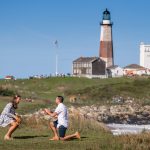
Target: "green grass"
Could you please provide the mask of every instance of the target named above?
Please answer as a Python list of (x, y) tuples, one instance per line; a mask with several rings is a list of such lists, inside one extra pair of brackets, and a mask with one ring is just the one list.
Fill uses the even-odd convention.
[[(63, 149), (64, 150), (113, 150), (143, 150), (149, 150), (150, 146), (150, 134), (146, 133), (144, 133), (140, 135), (134, 135), (118, 136), (114, 136), (110, 133), (105, 131), (97, 125), (95, 123), (95, 125), (89, 121), (85, 121), (84, 123), (79, 123), (80, 125), (81, 140), (73, 139), (75, 140), (65, 141), (50, 141), (48, 140), (51, 136), (52, 138), (52, 133), (47, 127), (43, 125), (43, 126), (32, 127), (23, 125), (15, 131), (14, 135), (13, 133), (14, 140), (10, 141), (4, 141), (3, 138), (7, 130), (7, 128), (0, 128), (0, 149), (13, 150), (44, 150), (48, 149), (57, 150)], [(75, 124), (71, 126), (67, 132), (67, 134), (70, 134), (76, 131), (78, 122), (77, 121), (73, 121)]]
[(15, 140), (9, 141), (4, 141), (3, 138), (7, 130), (7, 128), (0, 128), (0, 149), (13, 150), (27, 150), (25, 149), (32, 150), (41, 150), (52, 149), (57, 150), (61, 149), (68, 150), (74, 150), (78, 149), (82, 150), (86, 149), (91, 150), (105, 149), (109, 149), (108, 144), (107, 146), (106, 141), (110, 146), (111, 144), (114, 150), (116, 147), (120, 147), (120, 144), (116, 145), (114, 145), (114, 141), (110, 140), (114, 137), (110, 133), (105, 131), (96, 123), (93, 124), (93, 122), (88, 120), (84, 120), (77, 118), (70, 118), (70, 124), (69, 129), (66, 134), (71, 134), (78, 130), (81, 134), (81, 140), (73, 139), (75, 140), (65, 141), (66, 142), (60, 141), (51, 141), (47, 140), (51, 137), (52, 137), (52, 133), (48, 128), (48, 121), (45, 121), (45, 123), (39, 123), (38, 125), (34, 122), (32, 122), (28, 123), (28, 126), (24, 123), (17, 129), (13, 135), (14, 139)]
[[(42, 100), (37, 99), (37, 100), (32, 101), (34, 102), (27, 102), (23, 100), (21, 101), (19, 105), (17, 110), (15, 111), (18, 113), (22, 115), (32, 113), (39, 110), (41, 108), (46, 108), (50, 107), (51, 108), (55, 108), (56, 106), (57, 105), (53, 102), (51, 103), (50, 101)], [(11, 101), (12, 97), (0, 97), (0, 112), (1, 112), (7, 103)]]
[[(50, 149), (57, 150), (61, 149), (68, 150), (74, 150), (78, 149), (82, 150), (87, 149), (97, 150), (106, 146), (105, 144), (104, 146), (104, 141), (109, 141), (109, 143), (110, 145), (111, 143), (114, 148), (113, 143), (112, 143), (110, 137), (112, 136), (105, 135), (101, 136), (97, 135), (97, 132), (93, 131), (95, 132), (90, 131), (88, 135), (83, 133), (82, 139), (79, 141), (80, 140), (64, 141), (66, 142), (58, 141), (49, 141), (48, 138), (52, 136), (51, 132), (50, 131), (46, 129), (44, 130), (40, 130), (28, 128), (20, 128), (22, 129), (18, 129), (14, 134), (14, 140), (12, 141), (3, 141), (3, 137), (1, 135), (0, 138), (0, 149), (13, 150), (27, 150), (25, 149), (32, 150), (43, 150)], [(5, 134), (6, 130), (1, 130), (1, 134)], [(108, 138), (109, 136), (109, 140)]]
[[(146, 78), (136, 78), (138, 79), (127, 78), (93, 79), (82, 78), (68, 77), (64, 78), (56, 77), (52, 77), (54, 78), (40, 79), (36, 79), (4, 80), (0, 80), (0, 87), (13, 91), (20, 94), (24, 100), (26, 98), (30, 98), (34, 100), (34, 102), (32, 103), (24, 102), (26, 101), (21, 102), (20, 107), (19, 113), (21, 109), (23, 114), (33, 112), (39, 109), (40, 108), (49, 107), (53, 107), (55, 104), (55, 98), (57, 95), (61, 95), (65, 97), (65, 104), (68, 106), (72, 105), (76, 106), (93, 105), (93, 104), (98, 105), (104, 105), (102, 104), (108, 105), (112, 104), (112, 97), (117, 96), (121, 96), (125, 98), (129, 97), (134, 98), (136, 102), (141, 104), (143, 105), (147, 104), (148, 106), (150, 103), (150, 78), (144, 79)], [(11, 100), (11, 97), (0, 97), (0, 101), (2, 101), (2, 104), (0, 106), (0, 112), (4, 106), (7, 102)], [(71, 95), (75, 95), (78, 99), (80, 96), (80, 100), (79, 98), (76, 103), (70, 103), (69, 99)]]
[[(45, 107), (56, 108), (54, 99), (57, 95), (61, 95), (65, 96), (65, 104), (68, 106), (73, 105), (77, 106), (97, 104), (106, 104), (106, 102), (111, 100), (112, 97), (118, 95), (126, 97), (129, 96), (134, 97), (136, 101), (142, 104), (150, 104), (150, 79), (140, 79), (142, 78), (134, 79), (125, 78), (105, 79), (97, 79), (75, 78), (72, 77), (68, 78), (51, 78), (47, 79), (19, 80), (12, 81), (0, 80), (0, 87), (8, 89), (20, 94), (23, 98), (31, 98), (34, 100), (32, 103), (22, 100), (17, 111), (19, 114), (23, 114), (30, 113)], [(68, 132), (69, 135), (77, 130), (81, 131), (82, 141), (75, 140), (63, 142), (61, 141), (56, 142), (47, 140), (52, 135), (47, 126), (48, 125), (47, 121), (43, 122), (40, 125), (34, 124), (34, 121), (29, 123), (23, 123), (20, 127), (13, 135), (16, 138), (12, 141), (4, 141), (3, 138), (8, 128), (0, 128), (0, 150), (6, 149), (7, 150), (44, 150), (51, 149), (58, 150), (62, 149), (67, 150), (105, 150), (146, 150), (150, 149), (150, 134), (146, 133), (139, 135), (123, 136), (115, 137), (109, 132), (104, 131), (97, 123), (89, 121), (83, 121), (78, 118), (70, 119), (70, 126)], [(0, 113), (5, 105), (10, 101), (12, 97), (2, 97), (1, 95), (0, 100)], [(69, 95), (77, 95), (80, 94), (81, 98), (75, 104), (69, 103)]]
[(7, 88), (14, 91), (15, 93), (19, 93), (22, 97), (26, 98), (26, 97), (35, 99), (45, 100), (49, 100), (53, 103), (54, 100), (57, 95), (63, 95), (65, 98), (66, 104), (67, 102), (69, 106), (69, 99), (70, 95), (76, 95), (78, 98), (80, 94), (80, 100), (77, 101), (76, 105), (90, 105), (98, 103), (99, 104), (104, 104), (108, 101), (111, 101), (112, 97), (117, 95), (125, 97), (129, 96), (134, 98), (139, 102), (141, 99), (141, 103), (150, 103), (150, 78), (146, 79), (142, 78), (132, 79), (128, 78), (98, 79), (77, 78), (73, 77), (60, 78), (58, 77), (52, 77), (54, 78), (42, 79), (32, 79), (14, 80), (16, 81), (10, 80), (8, 81), (4, 80), (0, 80), (0, 87)]

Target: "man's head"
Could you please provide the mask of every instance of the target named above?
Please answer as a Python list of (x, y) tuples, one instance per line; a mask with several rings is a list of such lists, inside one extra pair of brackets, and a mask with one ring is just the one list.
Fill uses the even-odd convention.
[(64, 99), (62, 96), (57, 96), (56, 99), (56, 104), (63, 103)]

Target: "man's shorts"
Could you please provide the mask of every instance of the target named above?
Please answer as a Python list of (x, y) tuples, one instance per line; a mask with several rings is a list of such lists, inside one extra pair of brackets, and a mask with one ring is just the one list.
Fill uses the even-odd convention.
[[(65, 135), (67, 128), (62, 125), (61, 126), (60, 125), (58, 129), (59, 137), (61, 137), (61, 138), (65, 137)], [(58, 120), (57, 120), (53, 122), (55, 128), (57, 128), (58, 122)]]

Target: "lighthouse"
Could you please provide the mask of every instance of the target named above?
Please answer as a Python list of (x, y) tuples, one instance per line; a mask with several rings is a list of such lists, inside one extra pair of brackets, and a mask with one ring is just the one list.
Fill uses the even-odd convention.
[(106, 67), (109, 67), (114, 65), (113, 50), (113, 46), (112, 31), (112, 27), (113, 23), (111, 21), (111, 17), (110, 13), (107, 9), (103, 12), (103, 16), (102, 21), (100, 24), (101, 28), (100, 41), (99, 53), (99, 57), (106, 62)]

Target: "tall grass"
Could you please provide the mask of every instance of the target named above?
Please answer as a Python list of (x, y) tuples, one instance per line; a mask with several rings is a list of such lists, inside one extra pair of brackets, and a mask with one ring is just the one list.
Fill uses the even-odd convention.
[(5, 128), (0, 128), (0, 149), (15, 150), (38, 150), (36, 149), (42, 150), (49, 149), (56, 150), (60, 149), (69, 150), (119, 150), (149, 150), (150, 146), (150, 135), (149, 133), (145, 133), (138, 135), (130, 135), (114, 136), (109, 132), (103, 129), (99, 124), (92, 121), (93, 120), (88, 120), (77, 117), (71, 117), (70, 119), (70, 123), (69, 128), (67, 132), (67, 134), (71, 134), (75, 132), (77, 130), (79, 130), (81, 134), (81, 140), (73, 140), (64, 142), (60, 141), (56, 142), (50, 141), (47, 139), (53, 136), (52, 132), (49, 130), (47, 121), (39, 122), (38, 123), (33, 121), (35, 119), (29, 120), (28, 124), (22, 124), (19, 129), (17, 129), (13, 135), (15, 140), (11, 141), (6, 141), (8, 142), (3, 141), (3, 136), (4, 136), (7, 129)]

